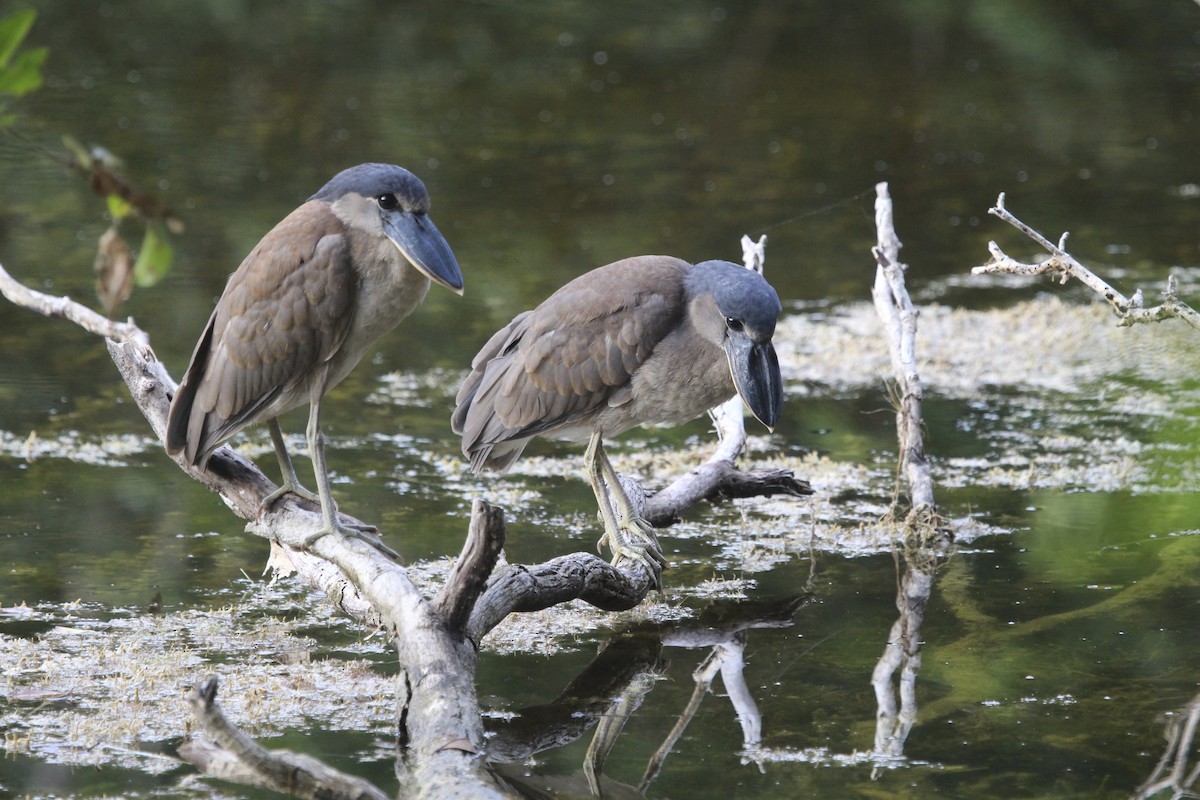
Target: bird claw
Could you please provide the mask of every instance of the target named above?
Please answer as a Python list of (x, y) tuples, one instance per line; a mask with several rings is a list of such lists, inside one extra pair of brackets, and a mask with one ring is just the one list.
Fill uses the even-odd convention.
[(319, 495), (298, 484), (290, 484), (286, 482), (262, 500), (260, 507), (260, 514), (267, 511), (285, 495), (289, 493), (320, 506), (321, 500)]
[(377, 527), (368, 525), (346, 525), (338, 522), (333, 530), (327, 527), (317, 531), (306, 537), (300, 546), (306, 550), (318, 540), (334, 532), (344, 537), (357, 539), (369, 545), (398, 562), (402, 560), (400, 554), (388, 546), (376, 535)]
[(629, 519), (624, 519), (615, 529), (607, 530), (597, 543), (598, 550), (606, 543), (614, 555), (611, 562), (615, 567), (622, 558), (632, 560), (646, 567), (654, 578), (655, 588), (661, 590), (661, 572), (668, 566), (668, 562), (660, 547), (651, 525), (640, 516)]

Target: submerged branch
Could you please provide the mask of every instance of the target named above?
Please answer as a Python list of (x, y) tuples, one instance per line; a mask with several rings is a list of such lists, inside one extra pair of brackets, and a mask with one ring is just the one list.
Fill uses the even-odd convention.
[(1142, 294), (1139, 289), (1132, 298), (1128, 298), (1084, 266), (1065, 250), (1068, 235), (1065, 231), (1056, 244), (1009, 212), (1005, 206), (1005, 193), (1000, 193), (995, 206), (989, 209), (989, 213), (1010, 224), (1037, 243), (1051, 255), (1037, 263), (1022, 263), (1010, 257), (993, 241), (987, 245), (992, 258), (988, 263), (971, 269), (973, 274), (1003, 273), (1029, 276), (1050, 274), (1057, 276), (1063, 285), (1073, 277), (1104, 298), (1118, 318), (1120, 326), (1162, 321), (1169, 318), (1178, 317), (1193, 328), (1200, 328), (1200, 314), (1179, 298), (1177, 281), (1173, 276), (1169, 276), (1162, 304), (1151, 308), (1144, 308)]

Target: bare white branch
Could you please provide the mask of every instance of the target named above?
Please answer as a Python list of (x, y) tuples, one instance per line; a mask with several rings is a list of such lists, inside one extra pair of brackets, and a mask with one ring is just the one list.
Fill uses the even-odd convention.
[(914, 515), (927, 516), (934, 508), (933, 485), (923, 443), (921, 407), (923, 388), (916, 364), (916, 339), (918, 312), (912, 303), (905, 286), (904, 274), (907, 267), (899, 261), (900, 241), (894, 230), (892, 204), (886, 182), (876, 184), (876, 223), (878, 244), (871, 250), (877, 261), (876, 278), (872, 295), (877, 312), (885, 326), (893, 369), (898, 388), (897, 432), (899, 441), (901, 469), (908, 482)]
[(1068, 234), (1064, 232), (1056, 245), (1007, 210), (1005, 206), (1005, 196), (1002, 192), (989, 213), (1008, 223), (1036, 242), (1051, 255), (1037, 263), (1022, 263), (1010, 257), (993, 241), (987, 246), (992, 259), (987, 263), (973, 268), (972, 274), (1003, 273), (1021, 275), (1055, 275), (1063, 285), (1073, 277), (1104, 298), (1118, 318), (1121, 326), (1153, 322), (1178, 317), (1194, 328), (1200, 328), (1200, 314), (1180, 299), (1177, 294), (1178, 286), (1173, 276), (1169, 277), (1162, 304), (1151, 308), (1143, 308), (1144, 301), (1140, 289), (1132, 298), (1128, 298), (1084, 266), (1065, 250)]

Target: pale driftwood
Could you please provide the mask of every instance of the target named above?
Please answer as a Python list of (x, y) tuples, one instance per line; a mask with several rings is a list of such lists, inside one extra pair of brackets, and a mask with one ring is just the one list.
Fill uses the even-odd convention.
[(15, 305), (26, 308), (49, 318), (62, 318), (73, 322), (88, 332), (111, 339), (122, 341), (130, 339), (148, 344), (148, 336), (130, 320), (124, 323), (113, 321), (64, 296), (57, 297), (30, 289), (12, 278), (0, 267), (3, 276), (0, 280), (0, 293)]
[[(310, 542), (309, 535), (322, 524), (318, 506), (288, 494), (262, 514), (261, 501), (277, 487), (253, 463), (224, 446), (216, 452), (203, 472), (177, 457), (175, 461), (185, 473), (218, 494), (235, 515), (250, 521), (246, 531), (272, 541), (271, 566), (295, 573), (323, 591), (338, 606), (370, 627), (383, 629), (395, 644), (401, 668), (398, 678), (399, 737), (403, 752), (396, 771), (412, 796), (481, 798), (511, 796), (484, 763), (485, 739), (474, 689), (475, 643), (510, 612), (542, 608), (576, 596), (603, 609), (624, 609), (638, 604), (658, 581), (646, 566), (633, 564), (616, 568), (585, 552), (530, 567), (511, 565), (489, 577), (504, 542), (504, 515), (481, 501), (475, 503), (467, 540), (458, 566), (433, 603), (412, 584), (403, 568), (379, 549), (359, 539), (329, 535)], [(107, 339), (108, 350), (137, 404), (160, 441), (163, 437), (170, 400), (177, 386), (149, 346), (149, 337), (132, 322), (114, 323), (67, 298), (56, 298), (21, 285), (0, 266), (0, 292), (14, 303), (47, 316), (66, 318)], [(269, 775), (254, 776), (268, 760), (246, 758), (247, 748), (230, 749), (199, 740), (185, 749), (198, 768), (238, 781), (279, 787)], [(677, 491), (697, 497), (739, 496), (745, 492), (743, 479), (721, 472), (683, 478)], [(358, 519), (342, 514), (344, 524), (366, 528)], [(683, 509), (679, 499), (669, 503), (673, 517)]]
[(993, 241), (989, 242), (990, 262), (972, 269), (973, 274), (1002, 273), (1021, 275), (1056, 275), (1064, 285), (1070, 278), (1075, 278), (1105, 299), (1123, 326), (1160, 321), (1177, 317), (1193, 328), (1200, 328), (1200, 314), (1178, 297), (1178, 286), (1174, 276), (1169, 276), (1162, 304), (1145, 309), (1141, 289), (1128, 298), (1084, 266), (1065, 250), (1068, 233), (1064, 232), (1056, 244), (1009, 212), (1005, 206), (1005, 193), (1000, 193), (995, 206), (989, 209), (989, 213), (1012, 225), (1050, 253), (1049, 257), (1037, 263), (1022, 263), (1010, 257)]
[(871, 249), (877, 263), (876, 277), (872, 294), (876, 310), (884, 324), (894, 375), (898, 389), (897, 432), (900, 450), (900, 468), (908, 483), (913, 514), (919, 517), (934, 510), (933, 486), (923, 444), (921, 405), (923, 389), (916, 363), (916, 337), (918, 314), (906, 290), (904, 276), (907, 266), (899, 261), (900, 242), (894, 230), (892, 203), (886, 182), (876, 184), (877, 199), (875, 205), (878, 244)]

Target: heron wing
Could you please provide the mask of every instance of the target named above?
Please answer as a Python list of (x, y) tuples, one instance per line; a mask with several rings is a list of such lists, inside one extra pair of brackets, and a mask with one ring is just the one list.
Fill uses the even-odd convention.
[[(663, 256), (643, 256), (616, 262), (592, 271), (565, 285), (532, 311), (521, 314), (492, 337), (472, 362), (472, 370), (458, 393), (451, 428), (463, 436), (463, 449), (477, 471), (486, 465), (503, 468), (515, 460), (528, 437), (585, 423), (589, 415), (605, 407), (627, 402), (629, 379), (671, 329), (678, 325), (685, 312), (682, 279), (690, 265), (680, 260)], [(519, 440), (520, 446), (498, 446)]]
[(168, 424), (168, 451), (185, 450), (190, 463), (202, 464), (213, 449), (248, 425), (307, 402), (311, 395), (311, 381), (322, 379), (317, 369), (334, 355), (351, 328), (357, 280), (342, 223), (321, 203), (309, 202), (290, 214), (265, 236), (232, 275), (193, 354), (188, 370), (172, 403)]

